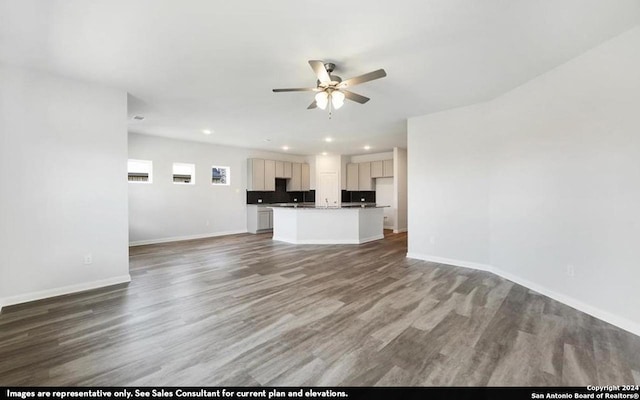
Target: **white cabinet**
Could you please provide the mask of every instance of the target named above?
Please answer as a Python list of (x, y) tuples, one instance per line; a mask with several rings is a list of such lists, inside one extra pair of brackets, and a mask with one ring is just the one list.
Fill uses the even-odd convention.
[(346, 186), (348, 191), (358, 191), (359, 189), (358, 183), (359, 179), (359, 169), (357, 163), (351, 163), (347, 165), (347, 182)]
[(284, 178), (284, 162), (282, 161), (275, 161), (275, 177), (278, 178)]
[(358, 177), (358, 190), (363, 191), (369, 191), (373, 190), (373, 181), (371, 175), (371, 162), (365, 162), (363, 163), (359, 163), (358, 170), (359, 170)]
[(287, 191), (310, 191), (310, 168), (309, 164), (303, 163), (296, 163), (280, 161), (259, 159), (248, 159), (247, 190), (252, 191), (276, 191), (276, 178), (281, 178), (288, 179), (287, 184)]
[(393, 169), (393, 161), (392, 159), (390, 160), (384, 160), (383, 163), (383, 177), (392, 177), (394, 176)]
[(247, 231), (250, 233), (258, 233), (268, 231), (273, 229), (273, 211), (271, 208), (257, 205), (247, 205)]
[(292, 178), (292, 163), (290, 162), (283, 162), (283, 174), (282, 178)]
[(275, 186), (275, 180), (276, 176), (275, 171), (275, 160), (264, 160), (264, 191), (275, 191), (276, 187)]
[(375, 161), (371, 162), (371, 178), (393, 177), (393, 160), (391, 159), (389, 160), (385, 160)]
[(380, 160), (378, 161), (355, 163), (351, 163), (347, 164), (347, 179), (346, 190), (351, 191), (375, 191), (374, 178), (393, 177), (393, 160)]
[(309, 191), (310, 189), (310, 168), (309, 164), (305, 163), (304, 163), (302, 164), (301, 165), (301, 190), (304, 191)]
[(265, 230), (272, 229), (272, 211), (265, 211), (259, 210), (258, 213), (258, 230), (260, 231)]
[(377, 178), (384, 177), (383, 168), (383, 164), (385, 163), (381, 160), (379, 161), (372, 161), (371, 164), (371, 178)]
[(292, 176), (287, 185), (287, 191), (291, 192), (292, 191), (302, 191), (302, 164), (298, 163), (292, 163)]
[(265, 160), (261, 159), (248, 159), (248, 165), (247, 169), (248, 173), (247, 190), (254, 191), (265, 191)]

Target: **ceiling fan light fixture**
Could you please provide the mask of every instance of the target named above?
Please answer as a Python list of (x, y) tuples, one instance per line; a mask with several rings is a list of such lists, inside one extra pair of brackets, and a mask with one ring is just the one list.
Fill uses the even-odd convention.
[(313, 102), (306, 108), (309, 110), (319, 108), (323, 110), (329, 107), (329, 118), (331, 120), (332, 110), (341, 108), (344, 104), (345, 99), (361, 104), (367, 103), (370, 99), (366, 97), (345, 89), (345, 88), (382, 78), (388, 76), (383, 68), (358, 76), (345, 80), (335, 75), (331, 75), (336, 66), (332, 63), (326, 63), (320, 60), (309, 60), (309, 64), (313, 70), (317, 78), (315, 87), (297, 88), (273, 89), (273, 92), (305, 92), (310, 91), (317, 92)]
[(326, 109), (329, 100), (328, 95), (325, 91), (321, 91), (323, 92), (320, 92), (315, 95), (315, 99), (317, 106), (321, 109)]
[(345, 94), (339, 91), (335, 91), (331, 93), (331, 97), (332, 105), (335, 109), (337, 109), (341, 108), (344, 104)]

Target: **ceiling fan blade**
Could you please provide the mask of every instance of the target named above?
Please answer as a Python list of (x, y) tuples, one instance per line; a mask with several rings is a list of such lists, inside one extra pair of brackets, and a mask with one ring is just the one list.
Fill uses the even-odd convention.
[(313, 109), (317, 108), (317, 104), (315, 100), (306, 108), (309, 109)]
[(324, 65), (324, 62), (319, 60), (309, 60), (310, 65), (314, 71), (318, 79), (321, 83), (326, 83), (331, 81), (331, 79)]
[(352, 86), (363, 83), (373, 80), (385, 77), (387, 75), (383, 68), (375, 71), (342, 81), (338, 86), (338, 88), (344, 88), (342, 87)]
[(339, 90), (344, 93), (346, 98), (353, 101), (358, 103), (363, 104), (369, 101), (371, 99), (369, 98), (361, 95), (345, 90)]
[(275, 92), (291, 92), (310, 91), (318, 91), (318, 88), (287, 88), (283, 89), (272, 89), (274, 93)]

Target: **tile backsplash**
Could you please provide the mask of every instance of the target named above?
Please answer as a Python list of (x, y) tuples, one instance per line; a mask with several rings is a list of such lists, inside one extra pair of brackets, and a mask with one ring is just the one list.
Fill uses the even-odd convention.
[(352, 191), (342, 190), (342, 197), (341, 201), (344, 203), (355, 203), (359, 202), (376, 203), (376, 191)]
[(247, 197), (246, 204), (265, 204), (282, 203), (305, 202), (315, 202), (315, 190), (300, 192), (286, 192), (286, 179), (276, 179), (276, 191), (247, 191)]

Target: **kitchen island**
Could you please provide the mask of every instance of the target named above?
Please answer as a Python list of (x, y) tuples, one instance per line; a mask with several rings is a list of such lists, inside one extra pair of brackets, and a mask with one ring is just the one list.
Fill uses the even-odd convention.
[(349, 206), (333, 207), (299, 206), (284, 205), (286, 206), (273, 206), (273, 240), (296, 244), (360, 244), (384, 238), (383, 230), (384, 218), (382, 206)]

